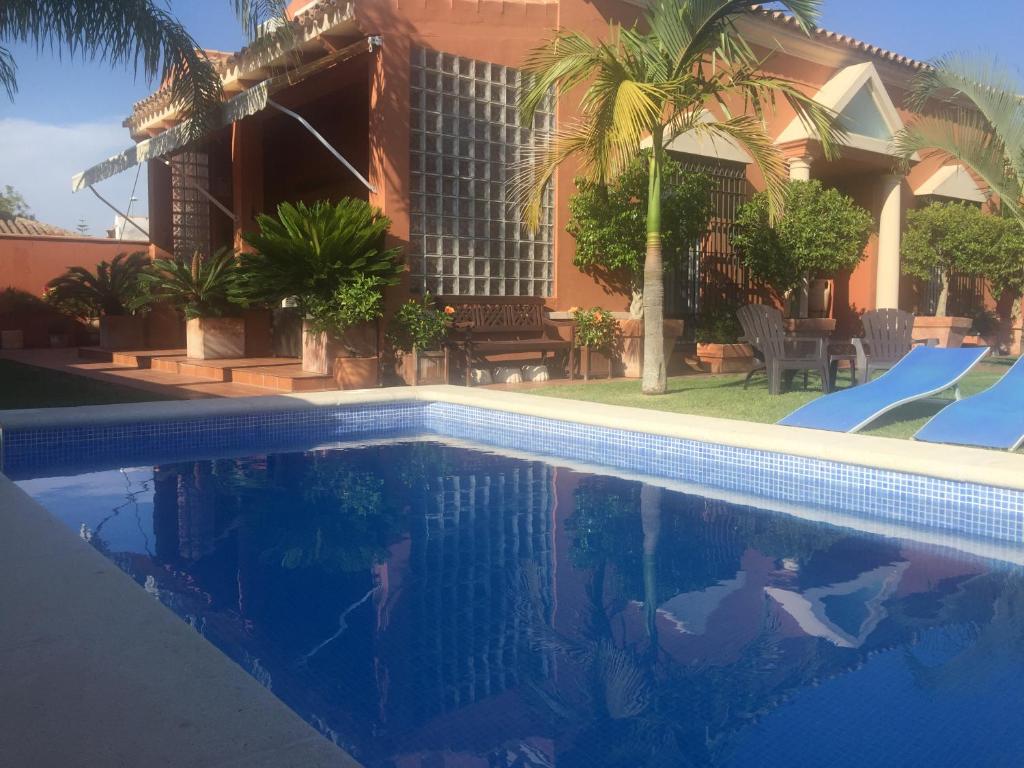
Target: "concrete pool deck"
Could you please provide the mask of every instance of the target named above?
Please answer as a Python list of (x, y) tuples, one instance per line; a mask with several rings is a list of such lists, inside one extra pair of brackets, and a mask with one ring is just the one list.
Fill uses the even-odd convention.
[[(354, 766), (358, 764), (304, 722), (262, 686), (6, 478), (0, 474), (0, 559), (8, 569), (0, 585), (0, 680), (4, 680), (0, 727), (0, 765), (119, 766)], [(303, 410), (313, 407), (421, 400), (479, 407), (551, 419), (795, 455), (1014, 489), (1024, 490), (1024, 456), (868, 436), (839, 434), (542, 397), (518, 393), (447, 386), (417, 387), (0, 412), (0, 436), (5, 429), (144, 421), (170, 421), (190, 417)]]

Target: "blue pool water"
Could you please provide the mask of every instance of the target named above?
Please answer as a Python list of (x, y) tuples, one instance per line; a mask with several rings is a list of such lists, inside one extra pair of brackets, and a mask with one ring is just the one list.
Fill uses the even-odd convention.
[(545, 460), (512, 457), (429, 441), (391, 442), (86, 472), (19, 481), (21, 486), (323, 733), (372, 768), (612, 768), (706, 766), (1018, 766), (1024, 758), (1024, 570), (946, 549), (877, 537), (623, 479), (570, 470)]

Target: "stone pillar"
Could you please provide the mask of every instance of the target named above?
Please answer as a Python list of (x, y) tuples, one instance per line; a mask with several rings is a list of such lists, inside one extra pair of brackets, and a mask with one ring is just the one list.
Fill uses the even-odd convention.
[[(810, 181), (811, 160), (809, 156), (791, 157), (788, 162), (790, 181)], [(797, 317), (804, 318), (808, 317), (809, 297), (809, 278), (805, 275), (801, 284), (797, 289), (796, 304), (797, 302)]]
[(171, 190), (171, 169), (160, 160), (147, 161), (150, 243), (157, 249), (153, 254), (164, 258), (173, 252), (173, 242)]
[(881, 204), (879, 223), (875, 308), (899, 308), (900, 272), (901, 213), (901, 198), (902, 176), (889, 174), (882, 177)]
[(810, 181), (811, 158), (808, 156), (801, 156), (799, 157), (793, 157), (788, 160), (790, 180), (799, 181)]

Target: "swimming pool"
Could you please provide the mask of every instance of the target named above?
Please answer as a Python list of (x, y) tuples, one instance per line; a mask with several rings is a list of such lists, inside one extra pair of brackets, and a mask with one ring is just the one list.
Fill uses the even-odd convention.
[[(1024, 568), (941, 546), (873, 535), (764, 508), (801, 491), (777, 469), (756, 482), (781, 486), (760, 504), (739, 504), (720, 488), (745, 482), (735, 467), (714, 490), (630, 475), (613, 464), (626, 463), (624, 448), (580, 440), (578, 460), (604, 458), (607, 470), (556, 457), (570, 441), (539, 432), (523, 447), (509, 418), (479, 418), (492, 443), (515, 443), (502, 449), (422, 433), (420, 405), (407, 403), (391, 411), (321, 412), (313, 424), (291, 416), (272, 430), (257, 416), (231, 428), (196, 429), (184, 421), (161, 425), (159, 439), (136, 423), (66, 428), (54, 437), (36, 432), (8, 442), (5, 468), (24, 489), (324, 734), (371, 767), (452, 766), (708, 766), (1017, 765), (1024, 746), (1019, 692), (1024, 684)], [(681, 468), (664, 455), (647, 453), (626, 469)], [(465, 420), (461, 437), (478, 438), (473, 420)]]

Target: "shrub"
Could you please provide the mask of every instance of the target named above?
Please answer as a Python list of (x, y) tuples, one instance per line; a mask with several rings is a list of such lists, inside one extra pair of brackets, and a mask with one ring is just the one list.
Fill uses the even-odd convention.
[(352, 327), (378, 319), (382, 314), (382, 282), (380, 278), (362, 275), (340, 285), (327, 298), (316, 294), (307, 297), (306, 306), (307, 316), (311, 326), (315, 331), (339, 334)]
[[(574, 264), (582, 270), (617, 288), (631, 290), (637, 298), (642, 290), (646, 242), (646, 224), (649, 170), (649, 152), (644, 152), (633, 161), (613, 183), (605, 185), (580, 177), (575, 180), (577, 192), (570, 201), (570, 219), (565, 228), (576, 240)], [(687, 255), (690, 249), (705, 233), (712, 210), (711, 196), (712, 180), (701, 174), (685, 172), (678, 163), (666, 158), (663, 174), (662, 233), (666, 269)]]
[(83, 319), (130, 314), (135, 311), (140, 289), (139, 276), (150, 263), (146, 253), (137, 252), (130, 254), (118, 254), (110, 262), (102, 261), (97, 265), (95, 273), (79, 266), (69, 268), (65, 273), (47, 284), (46, 300), (62, 311)]
[(990, 271), (1004, 233), (1002, 219), (984, 213), (976, 206), (953, 202), (949, 203), (933, 203), (921, 209), (908, 211), (901, 249), (901, 266), (904, 273), (928, 282), (937, 274), (941, 285), (935, 313), (938, 317), (946, 314), (951, 276), (954, 271), (977, 275)]
[(575, 322), (575, 339), (577, 346), (590, 348), (594, 350), (609, 353), (618, 345), (620, 331), (618, 323), (612, 313), (600, 307), (595, 307), (588, 309), (572, 308), (570, 311)]
[(723, 307), (710, 312), (701, 314), (698, 320), (695, 331), (695, 338), (698, 343), (707, 344), (732, 344), (737, 342), (743, 331), (737, 316), (735, 307)]
[(167, 302), (183, 310), (187, 319), (236, 315), (241, 309), (240, 300), (233, 294), (239, 273), (235, 254), (229, 249), (222, 249), (206, 260), (197, 252), (189, 262), (167, 259), (155, 259), (151, 266), (140, 274), (139, 279), (141, 290), (132, 303), (136, 306), (150, 305), (154, 303)]
[(787, 186), (784, 216), (774, 225), (770, 222), (768, 196), (762, 191), (739, 209), (732, 241), (747, 268), (755, 278), (767, 284), (781, 297), (798, 287), (806, 277), (829, 276), (839, 270), (851, 270), (864, 258), (864, 250), (873, 226), (872, 215), (847, 196), (834, 189), (824, 188), (818, 180), (808, 182), (792, 181)]
[(396, 350), (407, 352), (437, 349), (448, 333), (452, 323), (453, 307), (438, 308), (430, 295), (426, 294), (421, 300), (411, 300), (402, 305), (392, 319), (388, 332), (388, 340)]

